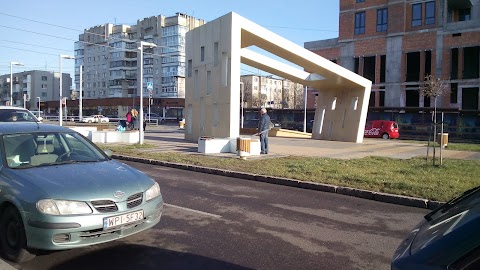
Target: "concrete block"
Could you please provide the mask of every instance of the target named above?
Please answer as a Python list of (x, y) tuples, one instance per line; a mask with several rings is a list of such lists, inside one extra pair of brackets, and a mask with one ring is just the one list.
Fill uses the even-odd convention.
[(119, 142), (121, 138), (121, 132), (115, 131), (105, 131), (105, 142), (108, 143), (112, 143)]
[(119, 142), (127, 143), (131, 143), (131, 144), (135, 143), (139, 143), (139, 131), (129, 131), (125, 132), (116, 132), (120, 134)]
[(94, 143), (105, 143), (105, 136), (106, 138), (105, 132), (101, 131), (91, 131), (91, 141)]
[(208, 138), (200, 137), (198, 140), (198, 152), (201, 153), (211, 154), (216, 153), (228, 153), (231, 151), (230, 146), (230, 139), (228, 138)]

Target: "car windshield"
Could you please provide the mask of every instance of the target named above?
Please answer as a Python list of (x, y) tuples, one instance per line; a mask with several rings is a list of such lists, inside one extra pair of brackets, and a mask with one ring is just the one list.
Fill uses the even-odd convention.
[(0, 122), (21, 122), (19, 121), (26, 122), (38, 122), (38, 120), (31, 112), (27, 110), (15, 109), (1, 109), (0, 112)]
[(43, 132), (34, 132), (30, 133), (25, 133), (7, 134), (2, 136), (5, 151), (3, 151), (4, 159), (8, 168), (21, 169), (41, 166), (56, 165), (69, 163), (86, 162), (93, 162), (104, 161), (109, 159), (104, 153), (89, 141), (77, 133)]

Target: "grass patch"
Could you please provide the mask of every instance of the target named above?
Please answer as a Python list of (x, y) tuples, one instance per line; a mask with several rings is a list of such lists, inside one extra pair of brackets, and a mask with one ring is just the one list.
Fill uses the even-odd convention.
[(442, 166), (432, 166), (430, 161), (428, 165), (424, 158), (414, 158), (405, 160), (377, 157), (369, 157), (358, 159), (346, 160), (312, 157), (299, 157), (295, 156), (265, 159), (261, 161), (255, 160), (243, 160), (235, 158), (227, 158), (207, 156), (199, 154), (191, 154), (149, 151), (149, 149), (154, 150), (154, 146), (146, 144), (142, 145), (134, 144), (121, 146), (99, 145), (104, 149), (110, 149), (116, 154), (147, 158), (169, 162), (181, 163), (257, 174), (290, 178), (298, 180), (337, 185), (387, 193), (417, 197), (440, 201), (445, 201), (458, 194), (470, 188), (480, 185), (480, 160), (470, 160), (444, 159)]

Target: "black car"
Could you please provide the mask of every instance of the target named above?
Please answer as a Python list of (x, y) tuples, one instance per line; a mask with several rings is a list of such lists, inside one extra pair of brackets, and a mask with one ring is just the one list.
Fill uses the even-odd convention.
[(426, 215), (423, 221), (416, 226), (403, 241), (398, 248), (393, 257), (391, 265), (392, 270), (443, 269), (460, 269), (469, 270), (480, 269), (480, 186), (469, 190), (447, 202), (440, 207)]

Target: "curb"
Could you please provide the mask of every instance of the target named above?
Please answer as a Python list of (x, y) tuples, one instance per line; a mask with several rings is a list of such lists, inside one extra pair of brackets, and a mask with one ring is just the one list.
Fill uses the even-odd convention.
[(243, 179), (248, 180), (287, 186), (313, 190), (334, 193), (382, 202), (433, 210), (442, 205), (444, 202), (432, 201), (427, 199), (377, 192), (359, 189), (319, 183), (302, 181), (286, 178), (261, 175), (213, 168), (169, 162), (155, 160), (114, 154), (112, 158), (123, 160), (143, 163), (199, 172)]

